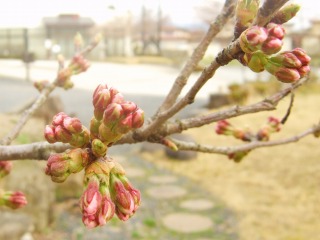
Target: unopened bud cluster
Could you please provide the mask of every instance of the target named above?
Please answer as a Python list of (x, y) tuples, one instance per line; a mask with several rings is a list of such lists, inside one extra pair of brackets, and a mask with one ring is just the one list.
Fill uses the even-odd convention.
[[(0, 206), (6, 206), (13, 209), (24, 207), (27, 203), (26, 197), (22, 192), (18, 191), (12, 192), (14, 191), (5, 191), (1, 189), (0, 190)], [(12, 163), (9, 161), (0, 161), (0, 179), (6, 176), (11, 172), (12, 168)]]
[[(220, 135), (233, 136), (234, 138), (249, 142), (256, 141), (268, 141), (270, 138), (270, 134), (277, 132), (279, 132), (281, 128), (281, 124), (280, 120), (274, 117), (269, 117), (267, 123), (259, 129), (257, 133), (253, 135), (253, 132), (248, 129), (242, 129), (234, 127), (230, 122), (226, 120), (222, 120), (218, 121), (215, 130), (216, 133)], [(229, 154), (228, 155), (229, 158), (234, 160), (236, 162), (240, 162), (243, 157), (247, 155), (250, 151), (243, 151), (241, 152), (236, 152)]]
[(297, 48), (290, 51), (283, 52), (273, 56), (281, 50), (283, 43), (283, 39), (285, 35), (285, 31), (281, 24), (291, 19), (296, 14), (299, 9), (298, 5), (293, 4), (284, 7), (278, 12), (266, 27), (252, 26), (243, 31), (239, 38), (240, 46), (244, 53), (240, 58), (241, 62), (249, 67), (253, 72), (260, 72), (266, 70), (273, 75), (280, 81), (286, 83), (291, 83), (295, 82), (308, 74), (310, 70), (309, 64), (311, 59), (302, 48)]
[(90, 131), (85, 128), (81, 123), (79, 119), (70, 117), (62, 112), (57, 114), (53, 118), (52, 124), (46, 126), (44, 135), (48, 142), (52, 143), (59, 142), (68, 143), (76, 148), (60, 153), (53, 154), (48, 158), (47, 166), (45, 171), (47, 175), (51, 176), (52, 181), (60, 183), (65, 181), (70, 174), (79, 172), (85, 169), (84, 184), (86, 189), (83, 194), (80, 201), (80, 206), (83, 217), (83, 223), (89, 228), (105, 225), (116, 213), (117, 217), (124, 221), (130, 218), (135, 212), (140, 204), (140, 192), (132, 186), (126, 177), (122, 166), (106, 156), (108, 148), (125, 134), (131, 130), (141, 127), (144, 121), (144, 112), (133, 102), (125, 101), (123, 95), (113, 88), (110, 88), (106, 85), (99, 85), (94, 92), (93, 97), (94, 115), (90, 123)]
[(68, 143), (75, 147), (83, 147), (89, 143), (90, 134), (88, 129), (83, 126), (78, 118), (74, 118), (70, 117), (66, 114), (64, 112), (60, 112), (53, 117), (52, 125), (47, 125), (45, 128), (44, 136), (49, 143), (53, 143), (58, 142)]
[(79, 74), (86, 71), (89, 67), (90, 66), (89, 62), (85, 59), (83, 55), (80, 54), (73, 57), (70, 63), (67, 67), (60, 70), (57, 77), (57, 82), (56, 80), (57, 85), (66, 89), (73, 87), (73, 83), (71, 80), (71, 76)]
[(143, 125), (144, 119), (144, 112), (134, 103), (129, 101), (125, 101), (121, 93), (119, 93), (115, 88), (110, 88), (106, 85), (99, 85), (96, 89), (93, 95), (94, 116), (91, 120), (90, 125), (90, 130), (92, 139), (99, 138), (105, 145), (109, 146), (120, 139), (122, 135), (134, 129), (139, 128)]

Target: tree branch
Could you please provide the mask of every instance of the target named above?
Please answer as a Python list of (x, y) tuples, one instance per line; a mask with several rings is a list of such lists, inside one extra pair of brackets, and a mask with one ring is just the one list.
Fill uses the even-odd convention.
[(209, 28), (206, 34), (203, 38), (199, 44), (195, 49), (193, 53), (186, 63), (178, 76), (175, 81), (171, 89), (166, 98), (160, 107), (158, 113), (163, 111), (167, 109), (173, 104), (174, 104), (178, 96), (180, 95), (181, 91), (186, 84), (188, 79), (192, 73), (195, 68), (203, 57), (208, 47), (212, 40), (221, 30), (226, 23), (234, 14), (236, 4), (236, 0), (226, 0), (223, 8), (220, 14), (216, 17), (215, 21), (211, 23)]
[(290, 0), (265, 0), (262, 6), (259, 10), (256, 18), (253, 24), (254, 25), (263, 26), (267, 24), (281, 7)]
[(202, 152), (207, 153), (213, 153), (227, 155), (238, 152), (244, 152), (259, 148), (265, 147), (269, 147), (287, 144), (299, 141), (303, 138), (320, 130), (320, 124), (317, 125), (297, 135), (288, 138), (277, 140), (265, 142), (262, 142), (258, 141), (252, 142), (238, 146), (234, 146), (226, 147), (227, 146), (219, 147), (211, 146), (207, 145), (203, 145), (195, 143), (189, 142), (180, 141), (175, 139), (171, 139), (171, 141), (175, 143), (179, 150), (185, 150)]
[(35, 159), (40, 160), (47, 160), (50, 155), (50, 153), (55, 152), (62, 152), (72, 147), (68, 144), (58, 143), (52, 144), (45, 142), (36, 142), (38, 143), (26, 144), (22, 145), (4, 146), (0, 146), (0, 161), (13, 160)]
[[(30, 108), (24, 111), (18, 122), (12, 130), (12, 131), (7, 134), (0, 142), (0, 145), (10, 145), (12, 141), (16, 138), (24, 126), (37, 109), (46, 101), (51, 92), (55, 89), (57, 85), (56, 85), (58, 78), (57, 80), (57, 76), (54, 81), (43, 89), (34, 102), (30, 107)], [(94, 49), (97, 45), (99, 41), (99, 39), (95, 39), (79, 54), (84, 56), (86, 55)], [(59, 68), (61, 68), (61, 65), (59, 65)]]

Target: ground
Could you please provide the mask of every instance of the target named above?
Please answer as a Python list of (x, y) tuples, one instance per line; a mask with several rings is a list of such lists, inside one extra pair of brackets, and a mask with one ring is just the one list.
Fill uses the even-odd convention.
[[(259, 239), (264, 240), (299, 240), (320, 239), (320, 222), (319, 218), (320, 210), (319, 200), (320, 196), (320, 177), (319, 172), (320, 168), (319, 155), (320, 157), (319, 139), (309, 136), (298, 143), (256, 150), (252, 152), (239, 164), (235, 164), (224, 156), (205, 154), (199, 154), (196, 160), (187, 162), (171, 161), (161, 151), (155, 155), (145, 154), (145, 158), (169, 169), (192, 179), (226, 203), (238, 215), (239, 233), (240, 239), (245, 240)], [(285, 138), (304, 131), (306, 127), (311, 126), (319, 121), (319, 107), (320, 95), (315, 94), (297, 94), (292, 112), (288, 121), (280, 132), (273, 135), (271, 139)], [(289, 98), (280, 104), (277, 111), (261, 113), (229, 120), (237, 126), (247, 126), (257, 129), (263, 124), (268, 116), (282, 117), (288, 108)], [(214, 134), (214, 125), (209, 125), (199, 129), (194, 129), (188, 132), (201, 143), (217, 145), (228, 145), (239, 142), (228, 137)]]
[[(283, 146), (261, 149), (251, 152), (240, 164), (235, 164), (224, 156), (205, 154), (199, 154), (196, 160), (184, 162), (170, 160), (161, 152), (144, 154), (143, 158), (180, 175), (184, 175), (219, 199), (236, 214), (239, 239), (244, 240), (260, 239), (265, 240), (315, 240), (320, 239), (320, 222), (319, 218), (320, 210), (319, 200), (320, 196), (320, 177), (318, 173), (320, 169), (319, 155), (320, 157), (319, 139), (309, 136), (298, 143)], [(296, 96), (292, 113), (288, 121), (280, 132), (272, 135), (272, 139), (284, 138), (302, 132), (307, 126), (311, 126), (319, 121), (318, 104), (320, 97), (317, 93), (306, 94), (301, 93)], [(286, 111), (289, 101), (288, 98), (281, 103), (276, 111), (261, 113), (229, 120), (237, 126), (249, 126), (254, 129), (258, 129), (266, 120), (268, 116), (282, 117)], [(187, 131), (194, 136), (201, 143), (221, 145), (240, 143), (228, 137), (218, 136), (214, 133), (214, 124), (198, 129)], [(26, 127), (24, 131), (17, 139), (17, 143), (24, 143), (37, 140), (39, 132), (38, 128), (42, 127), (41, 122), (33, 120)], [(12, 116), (2, 114), (0, 117), (2, 126), (0, 134), (2, 137), (16, 119)]]

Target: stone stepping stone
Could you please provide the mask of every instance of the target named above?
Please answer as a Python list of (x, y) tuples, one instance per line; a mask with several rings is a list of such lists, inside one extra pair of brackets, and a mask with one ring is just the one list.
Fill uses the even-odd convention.
[(197, 211), (200, 211), (212, 209), (214, 207), (214, 203), (206, 199), (191, 199), (193, 200), (189, 200), (183, 201), (180, 205), (180, 207), (185, 209)]
[(151, 176), (149, 179), (149, 180), (151, 183), (160, 184), (168, 184), (173, 183), (177, 181), (177, 178), (175, 176), (163, 175), (157, 175), (155, 176)]
[(144, 177), (146, 174), (146, 173), (143, 169), (139, 168), (129, 167), (125, 167), (126, 176), (130, 178)]
[(155, 186), (148, 189), (147, 192), (151, 197), (158, 199), (168, 199), (180, 197), (185, 195), (187, 192), (185, 189), (178, 186), (172, 185), (161, 185), (159, 186)]
[(195, 233), (204, 231), (209, 230), (213, 227), (213, 223), (210, 218), (196, 214), (182, 213), (174, 213), (172, 214), (166, 215), (162, 220), (163, 223), (165, 227), (176, 232), (183, 233)]

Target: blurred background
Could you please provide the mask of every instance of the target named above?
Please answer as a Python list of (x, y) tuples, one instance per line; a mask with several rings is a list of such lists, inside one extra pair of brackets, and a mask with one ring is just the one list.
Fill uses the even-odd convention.
[[(122, 240), (126, 239), (165, 240), (185, 239), (206, 240), (238, 239), (243, 240), (320, 240), (320, 183), (319, 142), (311, 136), (296, 144), (258, 150), (249, 154), (241, 164), (236, 164), (221, 156), (181, 151), (176, 154), (157, 145), (145, 144), (112, 147), (108, 153), (124, 166), (131, 181), (142, 193), (142, 206), (131, 220), (125, 223), (115, 219), (105, 226), (94, 230), (86, 230), (82, 223), (78, 200), (82, 192), (82, 174), (73, 175), (64, 184), (54, 184), (42, 173), (46, 162), (34, 161), (15, 161), (13, 172), (0, 182), (0, 186), (6, 189), (23, 190), (27, 195), (29, 203), (25, 209), (13, 211), (0, 207), (0, 239), (38, 240), (65, 239), (89, 240), (102, 239)], [(74, 35), (79, 32), (87, 44), (98, 33), (102, 33), (102, 41), (88, 56), (91, 66), (87, 72), (74, 77), (75, 88), (67, 91), (57, 89), (49, 100), (34, 116), (14, 143), (21, 144), (44, 140), (42, 135), (43, 127), (51, 121), (53, 115), (60, 111), (75, 115), (88, 127), (92, 114), (92, 91), (99, 83), (106, 83), (122, 92), (127, 100), (136, 102), (146, 113), (147, 118), (155, 113), (182, 67), (224, 4), (222, 0), (181, 1), (157, 0), (115, 0), (68, 1), (12, 0), (1, 3), (0, 13), (0, 124), (0, 138), (4, 137), (18, 120), (20, 114), (30, 105), (37, 95), (32, 83), (39, 80), (53, 80), (58, 66), (56, 58), (59, 53), (69, 60), (74, 54)], [(294, 19), (285, 24), (286, 34), (283, 51), (302, 46), (312, 58), (312, 73), (307, 85), (299, 89), (289, 121), (275, 138), (285, 138), (301, 132), (319, 121), (319, 100), (320, 20), (319, 16), (320, 2), (308, 0), (291, 1), (301, 4), (302, 8)], [(195, 102), (174, 118), (184, 118), (224, 109), (234, 105), (248, 104), (259, 101), (285, 87), (267, 73), (255, 74), (234, 61), (219, 70), (199, 93)], [(204, 57), (195, 70), (182, 94), (189, 89), (207, 64), (213, 60), (218, 52), (232, 40), (234, 20), (231, 20), (211, 43)], [(231, 145), (240, 143), (225, 136), (216, 136), (213, 124), (199, 129), (193, 129), (175, 137), (206, 144)], [(285, 113), (290, 100), (284, 100), (274, 113), (261, 113), (232, 120), (236, 126), (259, 129), (270, 115), (281, 118)]]

